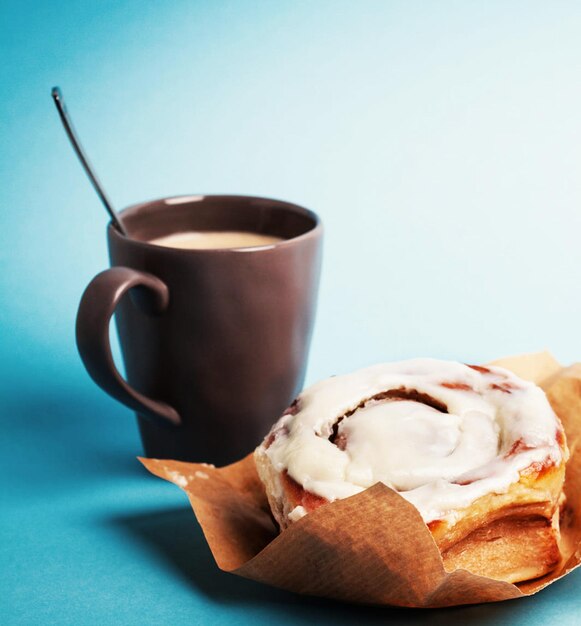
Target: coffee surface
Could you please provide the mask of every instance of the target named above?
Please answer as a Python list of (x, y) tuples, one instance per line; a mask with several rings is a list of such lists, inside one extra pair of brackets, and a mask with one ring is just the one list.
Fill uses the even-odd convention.
[(232, 248), (236, 249), (240, 248), (266, 246), (282, 241), (282, 238), (270, 235), (243, 231), (188, 231), (186, 232), (181, 232), (150, 240), (150, 243), (161, 246), (182, 249), (209, 249)]

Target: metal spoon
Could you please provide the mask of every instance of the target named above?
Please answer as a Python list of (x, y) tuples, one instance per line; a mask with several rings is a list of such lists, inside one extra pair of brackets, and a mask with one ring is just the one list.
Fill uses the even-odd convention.
[(92, 168), (79, 141), (71, 121), (68, 115), (60, 89), (57, 87), (52, 87), (51, 94), (57, 108), (62, 123), (75, 152), (100, 199), (111, 218), (112, 223), (117, 230), (127, 237), (127, 232), (124, 227), (120, 217), (114, 209), (103, 188)]

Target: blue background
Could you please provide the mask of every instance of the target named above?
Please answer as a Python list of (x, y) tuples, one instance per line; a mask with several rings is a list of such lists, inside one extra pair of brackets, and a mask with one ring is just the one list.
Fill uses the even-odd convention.
[(60, 84), (79, 132), (117, 207), (160, 196), (196, 193), (237, 193), (278, 197), (315, 209), (326, 223), (326, 243), (320, 301), (307, 382), (376, 362), (423, 355), (480, 362), (506, 354), (549, 348), (565, 363), (579, 359), (581, 190), (581, 8), (578, 2), (509, 1), (215, 2), (39, 2), (2, 0), (0, 22), (0, 271), (1, 516), (2, 622), (9, 624), (64, 624), (429, 623), (572, 624), (581, 604), (579, 571), (534, 598), (504, 604), (430, 612), (364, 609), (299, 597), (218, 572), (181, 491), (147, 476), (134, 459), (140, 450), (133, 417), (96, 388), (82, 369), (74, 344), (73, 329), (77, 303), (87, 281), (106, 266), (105, 215), (69, 147), (49, 96), (51, 86)]

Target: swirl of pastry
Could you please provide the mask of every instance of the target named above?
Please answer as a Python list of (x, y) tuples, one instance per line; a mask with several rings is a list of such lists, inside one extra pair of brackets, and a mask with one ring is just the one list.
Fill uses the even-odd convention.
[[(255, 454), (256, 467), (266, 487), (273, 513), (282, 529), (323, 504), (358, 493), (380, 481), (415, 505), (440, 547), (447, 550), (481, 526), (513, 513), (515, 497), (528, 516), (540, 516), (551, 528), (551, 565), (559, 558), (555, 548), (558, 537), (558, 505), (561, 495), (567, 451), (563, 430), (542, 389), (502, 368), (474, 366), (432, 359), (415, 359), (396, 363), (378, 365), (349, 374), (324, 380), (304, 391), (278, 421)], [(514, 575), (530, 578), (547, 569), (546, 565)], [(505, 581), (512, 575), (498, 575)]]

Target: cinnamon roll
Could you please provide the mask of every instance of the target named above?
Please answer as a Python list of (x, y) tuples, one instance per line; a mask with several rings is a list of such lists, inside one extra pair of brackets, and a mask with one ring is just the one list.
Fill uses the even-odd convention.
[(273, 514), (282, 530), (314, 510), (335, 500), (354, 495), (381, 481), (416, 507), (440, 550), (446, 570), (462, 569), (512, 583), (542, 576), (559, 564), (559, 513), (568, 451), (562, 426), (541, 389), (500, 367), (484, 367), (431, 359), (416, 359), (379, 365), (319, 382), (303, 392), (279, 419), (255, 453), (256, 468), (265, 486)]

